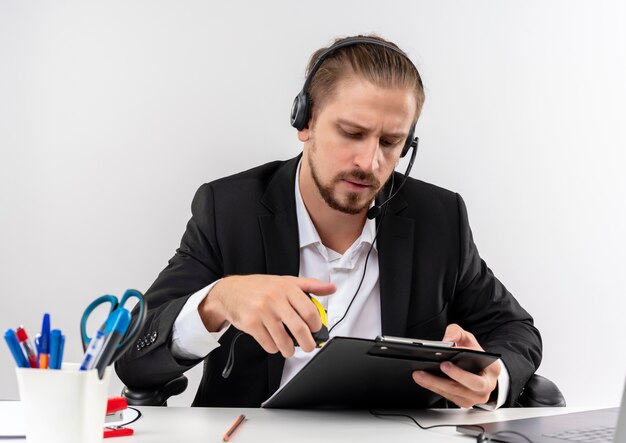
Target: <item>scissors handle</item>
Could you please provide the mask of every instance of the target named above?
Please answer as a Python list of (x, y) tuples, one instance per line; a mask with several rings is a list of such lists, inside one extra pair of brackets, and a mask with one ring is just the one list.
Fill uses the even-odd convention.
[[(106, 295), (99, 297), (91, 303), (86, 308), (81, 319), (81, 338), (85, 353), (80, 369), (85, 370), (95, 368), (98, 372), (98, 376), (102, 379), (105, 369), (121, 357), (134, 343), (146, 323), (147, 311), (146, 303), (140, 291), (130, 289), (125, 292), (120, 301), (114, 295)], [(94, 309), (104, 303), (110, 303), (110, 311), (105, 321), (99, 329), (95, 341), (86, 334), (86, 323)], [(137, 298), (138, 315), (133, 318), (130, 312), (124, 305), (131, 298)]]
[(80, 323), (82, 345), (85, 352), (87, 347), (91, 341), (91, 337), (87, 336), (86, 328), (88, 319), (92, 312), (100, 305), (105, 303), (109, 303), (110, 307), (109, 311), (107, 315), (110, 315), (119, 305), (117, 297), (110, 295), (104, 295), (97, 298), (87, 306), (81, 318), (81, 325)]
[[(133, 318), (131, 323), (124, 334), (122, 340), (116, 345), (115, 352), (112, 356), (111, 362), (116, 361), (127, 350), (131, 347), (139, 335), (146, 321), (147, 311), (144, 298), (140, 291), (132, 289), (127, 289), (119, 302), (116, 296), (110, 295), (104, 295), (99, 297), (89, 304), (85, 310), (81, 319), (81, 338), (83, 346), (85, 352), (92, 338), (87, 335), (86, 329), (88, 318), (95, 309), (102, 304), (107, 303), (111, 305), (107, 317), (110, 317), (113, 312), (118, 309), (123, 309), (131, 313), (125, 306), (126, 302), (131, 298), (137, 298), (139, 311), (137, 316)], [(106, 320), (102, 325), (99, 330), (103, 332), (106, 325)]]
[(147, 312), (145, 299), (140, 291), (133, 289), (126, 290), (119, 303), (119, 307), (123, 308), (126, 302), (130, 298), (136, 298), (138, 301), (138, 305), (139, 309), (138, 316), (134, 318), (131, 324), (123, 338), (117, 347), (117, 350), (111, 360), (113, 362), (120, 358), (133, 344), (139, 335), (146, 321)]

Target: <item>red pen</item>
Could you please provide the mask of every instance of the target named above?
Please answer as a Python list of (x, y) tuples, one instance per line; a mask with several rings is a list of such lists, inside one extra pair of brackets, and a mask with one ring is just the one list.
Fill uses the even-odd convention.
[(38, 366), (37, 359), (37, 355), (32, 344), (29, 339), (27, 334), (24, 328), (21, 326), (16, 329), (16, 335), (25, 352), (27, 358), (31, 368), (37, 368)]

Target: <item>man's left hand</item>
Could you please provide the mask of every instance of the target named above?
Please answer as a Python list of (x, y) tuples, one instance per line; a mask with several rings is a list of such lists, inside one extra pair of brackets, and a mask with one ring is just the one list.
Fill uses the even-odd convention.
[[(424, 388), (436, 393), (453, 402), (461, 408), (470, 408), (478, 404), (484, 404), (489, 401), (491, 393), (496, 387), (501, 368), (500, 362), (496, 361), (477, 374), (463, 370), (451, 362), (443, 362), (440, 366), (441, 371), (450, 378), (446, 378), (423, 371), (414, 371), (412, 375), (415, 382)], [(446, 329), (443, 340), (456, 343), (456, 347), (484, 351), (473, 334), (463, 329), (458, 324), (449, 324)]]

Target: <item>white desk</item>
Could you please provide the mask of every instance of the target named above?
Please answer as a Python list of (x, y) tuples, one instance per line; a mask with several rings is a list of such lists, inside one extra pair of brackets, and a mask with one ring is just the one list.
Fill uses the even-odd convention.
[[(180, 443), (221, 442), (224, 434), (240, 414), (246, 414), (247, 420), (239, 429), (233, 438), (232, 443), (276, 443), (280, 442), (299, 443), (313, 442), (317, 443), (348, 442), (409, 442), (414, 441), (472, 443), (472, 439), (457, 433), (452, 427), (422, 431), (410, 419), (393, 417), (377, 418), (365, 411), (306, 411), (259, 409), (165, 408), (146, 407), (140, 408), (144, 416), (130, 426), (135, 428), (135, 443), (157, 443), (171, 442)], [(569, 408), (513, 408), (491, 412), (475, 410), (426, 410), (412, 411), (411, 415), (423, 426), (438, 424), (466, 424), (574, 412)]]
[[(392, 417), (378, 418), (371, 415), (366, 411), (311, 411), (229, 408), (141, 407), (142, 417), (130, 426), (135, 430), (135, 436), (106, 439), (104, 443), (198, 443), (221, 442), (224, 434), (240, 414), (245, 414), (247, 419), (232, 439), (232, 443), (272, 443), (287, 442), (292, 443), (321, 442), (325, 443), (342, 442), (409, 442), (413, 441), (470, 443), (475, 440), (455, 432), (454, 427), (422, 431), (409, 419)], [(475, 410), (413, 410), (410, 414), (424, 426), (436, 424), (465, 424), (575, 412), (581, 408), (514, 408), (491, 412)], [(24, 442), (24, 439), (4, 440), (8, 442)]]

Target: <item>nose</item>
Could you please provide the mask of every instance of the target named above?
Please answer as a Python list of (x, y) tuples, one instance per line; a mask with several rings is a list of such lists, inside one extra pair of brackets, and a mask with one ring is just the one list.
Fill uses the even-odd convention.
[(371, 172), (377, 170), (380, 165), (380, 161), (381, 151), (378, 137), (369, 137), (359, 145), (358, 150), (354, 158), (354, 166), (366, 172)]

